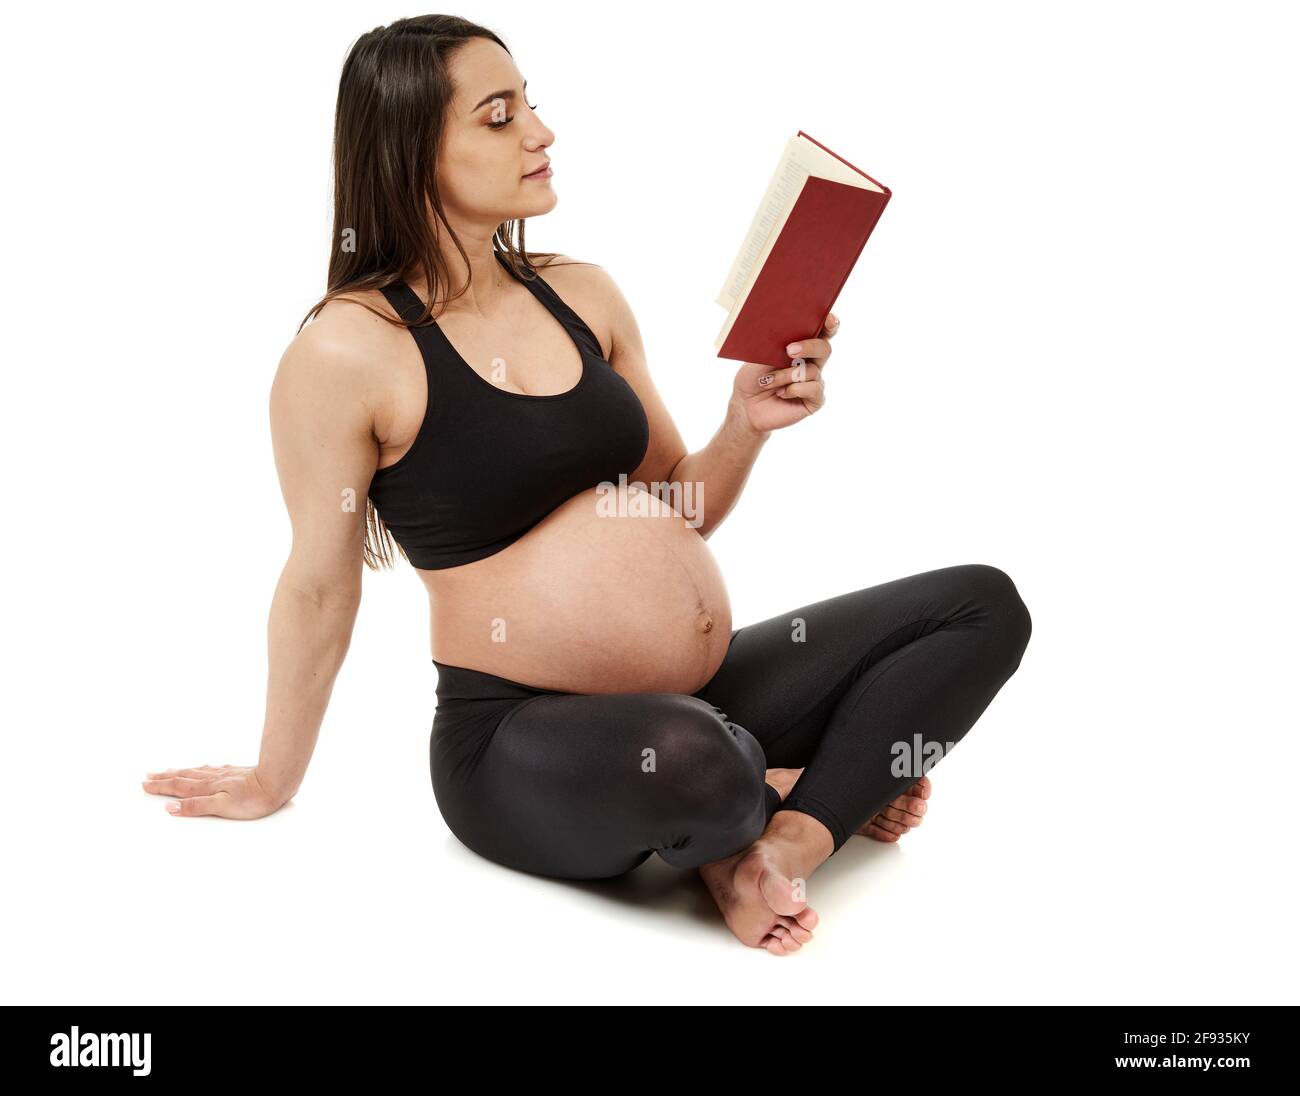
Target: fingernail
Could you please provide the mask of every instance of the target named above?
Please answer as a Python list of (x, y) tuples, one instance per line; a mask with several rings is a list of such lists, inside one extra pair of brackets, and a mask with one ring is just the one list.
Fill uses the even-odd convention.
[(174, 814), (179, 812), (181, 808), (181, 805), (179, 801), (170, 801), (166, 807), (167, 811)]
[(798, 342), (787, 345), (787, 353), (791, 355), (798, 355), (802, 350), (802, 344)]

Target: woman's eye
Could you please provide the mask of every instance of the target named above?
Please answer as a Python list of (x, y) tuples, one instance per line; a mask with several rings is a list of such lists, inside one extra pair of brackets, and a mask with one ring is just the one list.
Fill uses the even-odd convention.
[[(497, 129), (502, 129), (512, 121), (514, 120), (514, 116), (510, 116), (500, 122), (488, 122), (488, 128)], [(528, 104), (530, 110), (536, 111), (537, 106)]]

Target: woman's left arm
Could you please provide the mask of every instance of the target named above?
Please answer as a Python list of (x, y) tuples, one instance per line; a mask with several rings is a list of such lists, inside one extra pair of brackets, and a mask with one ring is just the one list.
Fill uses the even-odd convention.
[(707, 540), (737, 503), (760, 451), (773, 430), (784, 428), (816, 412), (825, 402), (823, 371), (831, 352), (829, 340), (838, 331), (839, 321), (829, 313), (820, 332), (786, 347), (792, 364), (782, 370), (745, 361), (736, 375), (724, 420), (706, 447), (689, 453), (650, 376), (640, 330), (629, 305), (608, 273), (598, 268), (603, 314), (609, 318), (611, 343), (610, 362), (637, 392), (650, 422), (650, 442), (644, 459), (629, 479), (667, 485), (661, 492)]

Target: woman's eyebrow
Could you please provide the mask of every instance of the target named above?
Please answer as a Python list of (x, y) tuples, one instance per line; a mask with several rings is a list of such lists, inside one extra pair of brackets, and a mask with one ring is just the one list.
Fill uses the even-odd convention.
[[(510, 89), (504, 89), (499, 91), (491, 92), (471, 109), (471, 114), (495, 99), (499, 98), (513, 101), (516, 94), (514, 90)], [(526, 94), (527, 84), (526, 79), (522, 85), (522, 89)]]

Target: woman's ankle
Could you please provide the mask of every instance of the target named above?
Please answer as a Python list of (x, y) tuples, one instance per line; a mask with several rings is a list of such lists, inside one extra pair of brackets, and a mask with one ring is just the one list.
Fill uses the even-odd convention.
[(763, 837), (783, 845), (788, 845), (805, 861), (815, 866), (828, 858), (834, 850), (834, 839), (829, 829), (818, 819), (801, 811), (782, 807), (773, 814)]

